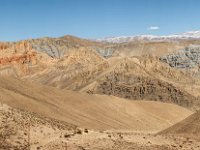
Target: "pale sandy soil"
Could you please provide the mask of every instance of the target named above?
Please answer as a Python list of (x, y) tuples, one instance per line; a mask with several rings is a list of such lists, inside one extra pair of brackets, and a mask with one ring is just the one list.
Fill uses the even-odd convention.
[(22, 81), (12, 78), (0, 78), (0, 79), (0, 101), (7, 104), (12, 107), (21, 109), (33, 112), (62, 121), (68, 122), (84, 128), (101, 130), (114, 129), (131, 129), (132, 131), (155, 132), (160, 131), (167, 128), (172, 125), (184, 119), (193, 113), (187, 109), (173, 104), (150, 101), (133, 101), (115, 97), (111, 96), (92, 95), (81, 93), (63, 90), (58, 89)]
[(12, 108), (4, 104), (0, 104), (0, 150), (9, 150), (14, 149), (19, 150), (23, 149), (40, 150), (38, 149), (45, 150), (139, 150), (137, 149), (146, 150), (190, 150), (188, 149), (199, 150), (200, 148), (200, 142), (194, 139), (186, 137), (178, 137), (174, 135), (157, 135), (154, 133), (134, 132), (131, 130), (106, 130), (102, 131), (98, 130), (89, 130), (85, 128), (79, 128), (73, 125), (53, 119), (47, 118), (43, 116)]

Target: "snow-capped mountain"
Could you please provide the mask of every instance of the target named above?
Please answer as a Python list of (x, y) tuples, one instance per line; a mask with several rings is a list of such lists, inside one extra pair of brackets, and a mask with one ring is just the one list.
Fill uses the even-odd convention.
[(102, 42), (119, 43), (123, 43), (130, 42), (135, 40), (139, 40), (156, 41), (166, 41), (173, 40), (190, 39), (200, 39), (200, 31), (188, 31), (190, 32), (185, 32), (180, 34), (168, 35), (164, 36), (150, 35), (144, 35), (128, 36), (111, 37), (100, 39), (96, 39), (96, 41)]

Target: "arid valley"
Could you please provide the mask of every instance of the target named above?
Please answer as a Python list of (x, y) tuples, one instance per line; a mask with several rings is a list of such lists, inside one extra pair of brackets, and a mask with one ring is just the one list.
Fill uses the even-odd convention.
[(0, 150), (200, 150), (200, 19), (200, 0), (0, 0)]
[(110, 150), (114, 149), (129, 150), (136, 149), (153, 150), (200, 149), (200, 123), (199, 103), (200, 91), (199, 71), (200, 55), (200, 40), (196, 39), (189, 40), (181, 39), (171, 41), (167, 40), (160, 41), (156, 40), (134, 40), (130, 42), (114, 43), (103, 41), (95, 41), (82, 39), (71, 36), (65, 36), (60, 38), (46, 38), (27, 40), (16, 42), (0, 42), (0, 103), (1, 101), (0, 112), (1, 119), (0, 126), (0, 133), (1, 149), (45, 149), (100, 150)]

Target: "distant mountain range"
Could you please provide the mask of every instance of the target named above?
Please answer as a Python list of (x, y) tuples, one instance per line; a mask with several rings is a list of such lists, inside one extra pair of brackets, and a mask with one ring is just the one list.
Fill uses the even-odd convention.
[(142, 35), (130, 36), (126, 36), (110, 37), (99, 39), (94, 40), (96, 41), (102, 42), (117, 43), (124, 43), (131, 42), (137, 40), (154, 41), (167, 41), (176, 40), (193, 39), (200, 39), (200, 31), (188, 31), (190, 32), (186, 32), (178, 34), (162, 36), (152, 35)]

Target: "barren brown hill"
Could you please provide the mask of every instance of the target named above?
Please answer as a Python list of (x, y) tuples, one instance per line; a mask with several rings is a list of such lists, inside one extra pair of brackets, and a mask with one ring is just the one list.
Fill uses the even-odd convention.
[(200, 111), (198, 111), (182, 121), (165, 130), (159, 133), (162, 134), (166, 134), (177, 135), (181, 136), (179, 135), (186, 137), (190, 137), (200, 139)]
[(0, 103), (0, 150), (17, 149), (31, 149), (53, 150), (57, 149), (64, 150), (68, 149), (73, 150), (89, 149), (96, 150), (131, 150), (129, 149), (136, 150), (176, 150), (177, 148), (184, 149), (189, 149), (193, 148), (198, 150), (200, 143), (194, 140), (186, 140), (189, 142), (185, 142), (185, 140), (177, 137), (171, 138), (165, 135), (155, 135), (148, 133), (136, 133), (132, 131), (115, 130), (101, 131), (90, 130), (82, 128), (77, 127), (68, 123), (60, 121), (39, 115), (35, 113), (31, 113), (27, 111), (16, 109)]
[(199, 80), (179, 70), (174, 69), (164, 63), (160, 62), (158, 58), (150, 56), (141, 56), (125, 58), (116, 58), (105, 59), (92, 49), (84, 48), (80, 48), (77, 50), (72, 52), (61, 59), (57, 62), (56, 66), (48, 68), (42, 72), (27, 77), (26, 79), (36, 82), (64, 89), (74, 90), (78, 91), (85, 92), (92, 94), (101, 94), (112, 95), (116, 96), (136, 100), (134, 99), (153, 100), (165, 102), (171, 102), (185, 107), (192, 108), (196, 107), (196, 100), (200, 93), (199, 91), (200, 87)]
[(44, 115), (45, 116), (53, 118), (70, 123), (74, 124), (80, 127), (86, 127), (92, 129), (97, 129), (101, 130), (106, 129), (131, 129), (135, 131), (149, 132), (153, 132), (161, 130), (170, 126), (178, 122), (186, 117), (191, 114), (191, 111), (181, 107), (172, 104), (168, 104), (159, 102), (137, 101), (130, 101), (111, 96), (90, 95), (86, 94), (52, 88), (44, 86), (34, 84), (26, 82), (14, 78), (2, 77), (0, 79), (0, 101), (14, 107)]
[(31, 113), (27, 111), (24, 111), (19, 109), (15, 109), (4, 104), (0, 104), (0, 149), (2, 150), (15, 149), (50, 149), (50, 144), (53, 140), (54, 142), (54, 147), (56, 144), (56, 140), (60, 137), (60, 141), (59, 146), (53, 148), (59, 148), (63, 149), (66, 148), (67, 143), (65, 142), (60, 142), (64, 139), (64, 134), (67, 135), (71, 135), (75, 134), (78, 129), (76, 126), (63, 122), (53, 119), (42, 116), (35, 113)]
[[(111, 64), (112, 67), (99, 76), (91, 83), (82, 88), (81, 91), (91, 93), (96, 93), (100, 94), (113, 95), (130, 99), (142, 99), (155, 100), (165, 102), (171, 102), (182, 106), (189, 107), (193, 107), (196, 102), (196, 97), (199, 92), (199, 86), (197, 80), (188, 75), (181, 71), (172, 68), (165, 64), (160, 62), (153, 57), (134, 57), (130, 58), (118, 59), (116, 65)], [(190, 89), (191, 86), (197, 84), (196, 90), (194, 89)], [(112, 59), (113, 63), (117, 61)]]
[(40, 72), (31, 76), (27, 76), (26, 79), (29, 80), (35, 81), (43, 84), (52, 86), (57, 87), (63, 89), (77, 90), (79, 88), (83, 86), (91, 80), (92, 80), (97, 76), (103, 72), (108, 68), (108, 62), (95, 51), (93, 49), (87, 48), (78, 48), (77, 50), (71, 51), (70, 55), (65, 55), (62, 59), (58, 60), (56, 64), (52, 67), (50, 67), (42, 72)]

